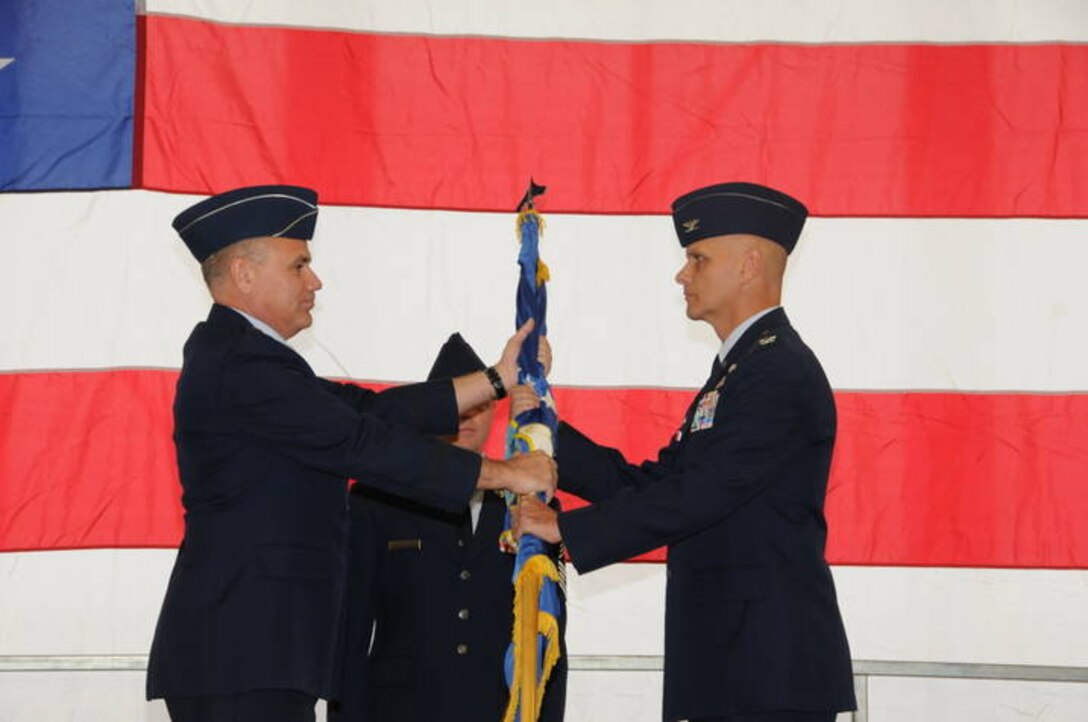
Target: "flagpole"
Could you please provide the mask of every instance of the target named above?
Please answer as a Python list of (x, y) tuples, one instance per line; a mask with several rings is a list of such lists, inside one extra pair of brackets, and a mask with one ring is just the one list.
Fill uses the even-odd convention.
[[(510, 514), (500, 543), (505, 550), (516, 553), (514, 569), (514, 627), (505, 665), (510, 697), (503, 722), (536, 722), (541, 708), (545, 686), (560, 653), (559, 622), (563, 612), (559, 587), (560, 576), (548, 545), (534, 535), (524, 535), (515, 543), (510, 528)], [(518, 381), (533, 387), (541, 401), (537, 407), (523, 411), (510, 421), (507, 438), (507, 457), (533, 450), (542, 450), (553, 456), (558, 420), (551, 392), (538, 356), (540, 338), (546, 334), (546, 285), (550, 273), (539, 257), (539, 238), (543, 222), (532, 201), (546, 190), (530, 180), (529, 188), (518, 206), (519, 276), (515, 325), (519, 327), (531, 317), (535, 320), (534, 328), (523, 344), (518, 360)], [(508, 507), (516, 504), (518, 497), (507, 492), (505, 496)]]

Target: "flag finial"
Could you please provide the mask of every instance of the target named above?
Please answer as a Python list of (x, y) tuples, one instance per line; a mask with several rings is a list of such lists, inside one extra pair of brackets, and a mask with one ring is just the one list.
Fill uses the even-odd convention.
[(541, 185), (537, 185), (531, 176), (528, 189), (516, 208), (519, 213), (527, 209), (534, 209), (533, 199), (538, 196), (543, 195), (546, 191), (546, 186)]

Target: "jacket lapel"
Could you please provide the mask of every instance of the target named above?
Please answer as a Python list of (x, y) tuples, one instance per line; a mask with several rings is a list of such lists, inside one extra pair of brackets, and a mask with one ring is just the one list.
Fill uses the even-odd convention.
[(729, 351), (724, 361), (718, 364), (716, 354), (710, 375), (687, 409), (679, 436), (681, 443), (690, 436), (694, 415), (704, 396), (721, 385), (721, 380), (734, 371), (736, 366), (750, 351), (760, 338), (776, 329), (789, 325), (789, 321), (783, 308), (779, 307), (764, 315), (745, 331)]
[(506, 509), (504, 500), (497, 494), (487, 491), (484, 496), (477, 528), (470, 541), (469, 550), (470, 556), (475, 556), (490, 548), (498, 546), (499, 538), (504, 526)]

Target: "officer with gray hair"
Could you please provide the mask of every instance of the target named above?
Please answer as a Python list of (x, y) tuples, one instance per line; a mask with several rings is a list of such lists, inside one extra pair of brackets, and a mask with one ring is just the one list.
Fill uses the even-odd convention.
[(174, 433), (185, 518), (184, 535), (169, 582), (149, 656), (147, 698), (164, 698), (173, 722), (301, 722), (314, 720), (316, 698), (335, 698), (349, 527), (346, 480), (354, 477), (379, 490), (452, 512), (464, 509), (475, 489), (505, 488), (520, 492), (553, 491), (555, 482), (554, 462), (541, 453), (498, 462), (435, 440), (432, 436), (457, 433), (459, 413), (500, 397), (515, 383), (517, 353), (529, 329), (524, 327), (508, 341), (498, 363), (462, 377), (394, 388), (382, 393), (319, 378), (285, 341), (311, 324), (316, 293), (323, 285), (311, 267), (309, 243), (318, 215), (317, 192), (296, 186), (258, 186), (235, 189), (203, 200), (175, 217), (174, 227), (200, 264), (214, 303), (206, 321), (198, 324), (187, 341), (174, 406)]

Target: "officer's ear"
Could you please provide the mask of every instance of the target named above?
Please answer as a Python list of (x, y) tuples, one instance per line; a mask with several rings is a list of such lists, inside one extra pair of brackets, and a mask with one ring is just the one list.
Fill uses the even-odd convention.
[(255, 281), (255, 268), (251, 259), (242, 254), (236, 254), (230, 259), (229, 268), (229, 274), (235, 286), (242, 292), (246, 294), (252, 291)]
[(753, 243), (746, 248), (742, 257), (741, 274), (745, 283), (758, 279), (763, 279), (769, 282), (781, 279), (784, 273), (787, 254), (782, 246), (770, 240), (756, 237)]
[[(741, 283), (746, 285), (762, 277), (765, 265), (765, 260), (762, 245), (757, 242), (747, 243), (741, 253), (740, 272)], [(758, 241), (758, 239), (753, 239), (753, 241)]]
[(253, 289), (256, 283), (258, 268), (263, 260), (266, 249), (261, 238), (243, 240), (233, 248), (228, 267), (230, 276), (235, 286), (244, 294), (249, 294)]

